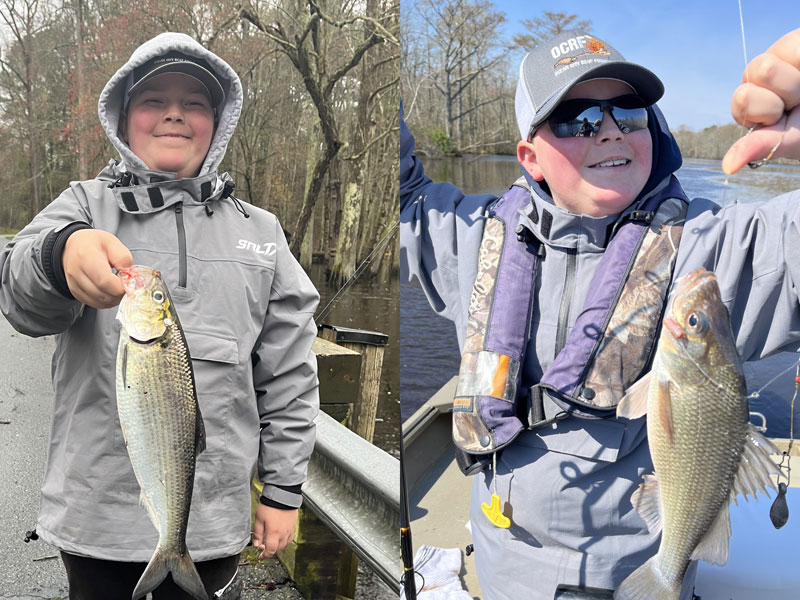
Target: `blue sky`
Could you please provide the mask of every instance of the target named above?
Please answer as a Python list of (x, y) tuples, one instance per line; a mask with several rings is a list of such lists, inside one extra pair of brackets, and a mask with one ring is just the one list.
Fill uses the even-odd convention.
[[(575, 13), (581, 19), (591, 20), (593, 33), (613, 45), (629, 60), (642, 64), (657, 74), (665, 84), (666, 92), (659, 104), (672, 128), (685, 124), (697, 129), (712, 125), (732, 122), (729, 98), (740, 81), (745, 66), (737, 0), (629, 0), (524, 2), (517, 0), (494, 0), (495, 7), (506, 14), (505, 33), (509, 38), (515, 33), (523, 31), (521, 20), (541, 15), (545, 11)], [(748, 60), (764, 51), (783, 34), (800, 26), (800, 0), (742, 0)], [(520, 55), (511, 59), (516, 68), (519, 63)]]

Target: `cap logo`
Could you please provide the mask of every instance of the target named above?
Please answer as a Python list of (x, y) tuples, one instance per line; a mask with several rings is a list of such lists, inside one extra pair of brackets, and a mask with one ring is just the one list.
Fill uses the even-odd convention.
[[(558, 67), (574, 66), (575, 61), (584, 57), (592, 57), (580, 61), (580, 64), (585, 64), (589, 62), (605, 62), (607, 59), (600, 57), (608, 57), (611, 53), (605, 47), (605, 43), (598, 39), (588, 36), (578, 36), (569, 39), (551, 48), (551, 54), (554, 59), (558, 59), (554, 66), (556, 76), (557, 75), (567, 69)], [(579, 52), (570, 56), (571, 52)]]

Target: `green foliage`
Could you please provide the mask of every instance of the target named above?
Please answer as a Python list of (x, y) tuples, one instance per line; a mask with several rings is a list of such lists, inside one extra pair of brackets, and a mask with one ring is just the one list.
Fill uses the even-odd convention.
[(447, 134), (443, 127), (435, 127), (430, 129), (426, 133), (427, 135), (442, 155), (450, 155), (453, 150), (451, 138)]
[(743, 134), (743, 128), (733, 123), (720, 126), (713, 125), (700, 131), (695, 131), (685, 126), (679, 127), (672, 132), (683, 156), (689, 158), (721, 159), (730, 146)]

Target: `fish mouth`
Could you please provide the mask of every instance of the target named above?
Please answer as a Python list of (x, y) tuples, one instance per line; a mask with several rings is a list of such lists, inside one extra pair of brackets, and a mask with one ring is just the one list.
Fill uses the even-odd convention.
[(129, 340), (136, 344), (141, 345), (151, 345), (159, 341), (159, 340), (165, 336), (163, 334), (156, 337), (145, 340), (142, 340), (130, 335), (128, 335)]

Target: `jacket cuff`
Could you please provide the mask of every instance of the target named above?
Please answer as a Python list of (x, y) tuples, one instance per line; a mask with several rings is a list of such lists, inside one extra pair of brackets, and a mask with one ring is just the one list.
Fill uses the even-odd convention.
[(60, 229), (56, 229), (47, 234), (43, 244), (41, 258), (41, 265), (48, 280), (58, 292), (68, 299), (74, 299), (67, 284), (62, 261), (63, 253), (66, 242), (70, 235), (79, 230), (93, 228), (86, 222), (73, 222)]
[(302, 503), (301, 484), (293, 486), (280, 486), (272, 484), (265, 484), (260, 499), (261, 504), (275, 508), (287, 510), (293, 510), (301, 506)]

